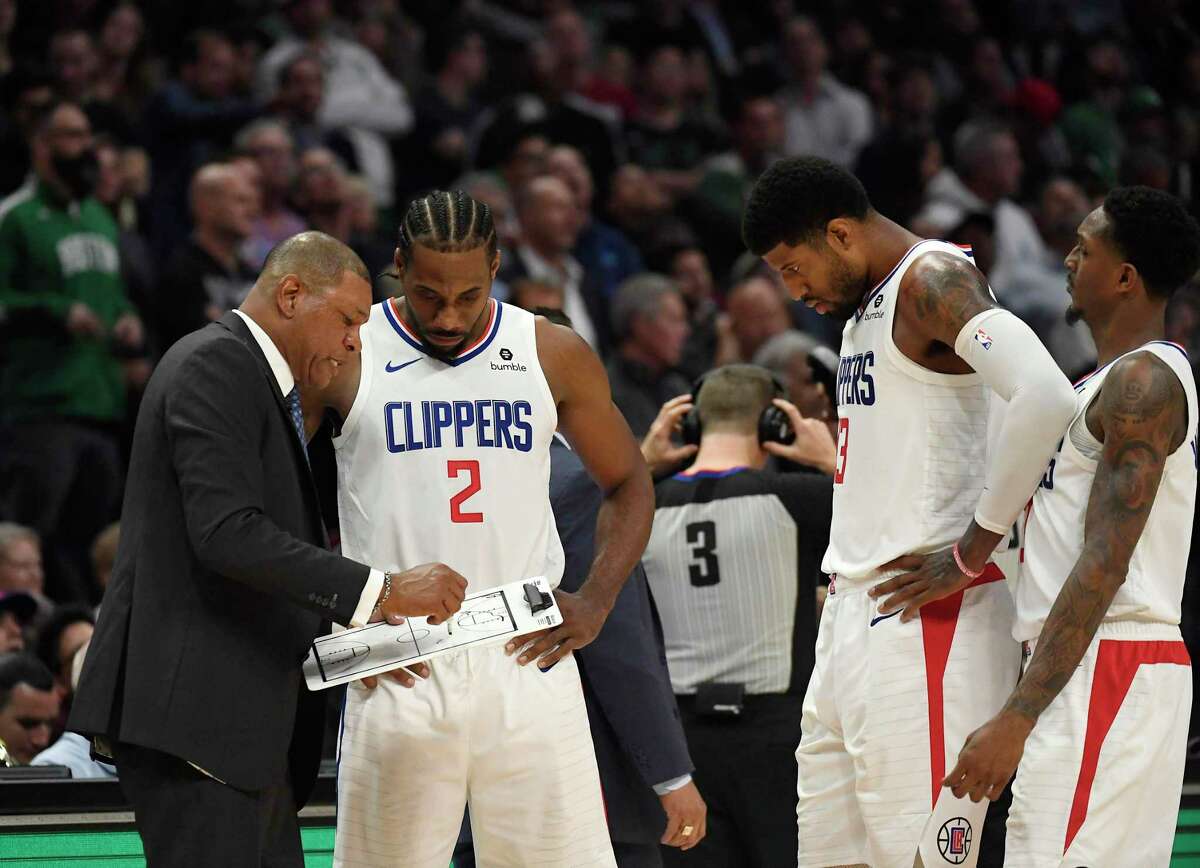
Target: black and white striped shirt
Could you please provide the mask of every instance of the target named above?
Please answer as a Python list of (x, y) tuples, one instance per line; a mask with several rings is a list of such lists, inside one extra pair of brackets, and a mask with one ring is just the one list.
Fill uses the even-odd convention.
[(744, 683), (747, 694), (804, 693), (812, 667), (816, 631), (815, 596), (821, 558), (828, 543), (831, 515), (832, 481), (828, 476), (806, 473), (783, 474), (736, 467), (727, 471), (676, 475), (657, 484), (655, 521), (643, 562), (662, 619), (672, 686), (677, 695), (693, 694), (700, 683)]

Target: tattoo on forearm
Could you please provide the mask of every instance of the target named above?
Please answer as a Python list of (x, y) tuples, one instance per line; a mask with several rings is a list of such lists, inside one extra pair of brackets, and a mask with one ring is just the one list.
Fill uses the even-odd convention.
[(1101, 392), (1099, 410), (1105, 434), (1104, 451), (1095, 475), (1086, 514), (1084, 550), (1058, 596), (1043, 627), (1033, 660), (1005, 708), (1035, 720), (1062, 690), (1076, 670), (1127, 573), (1129, 561), (1144, 528), (1160, 482), (1166, 458), (1177, 435), (1183, 393), (1174, 374), (1155, 358), (1140, 358), (1113, 371)]

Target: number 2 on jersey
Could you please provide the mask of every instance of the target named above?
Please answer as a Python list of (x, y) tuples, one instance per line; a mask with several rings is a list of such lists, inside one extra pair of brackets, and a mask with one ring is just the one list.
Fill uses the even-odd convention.
[(447, 462), (448, 478), (455, 479), (465, 472), (469, 475), (469, 481), (466, 487), (450, 498), (450, 513), (451, 521), (455, 523), (481, 523), (485, 520), (482, 512), (462, 512), (463, 503), (481, 490), (480, 467), (478, 460), (451, 460)]
[(847, 461), (849, 418), (843, 417), (839, 419), (834, 479), (834, 484), (843, 484)]

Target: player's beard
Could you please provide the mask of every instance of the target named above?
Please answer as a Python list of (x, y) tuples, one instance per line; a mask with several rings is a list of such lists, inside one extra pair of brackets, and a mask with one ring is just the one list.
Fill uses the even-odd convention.
[(848, 265), (830, 250), (830, 275), (834, 298), (830, 300), (834, 307), (825, 315), (840, 321), (847, 321), (854, 315), (869, 289), (864, 278), (856, 279)]
[(1071, 303), (1064, 313), (1064, 319), (1068, 326), (1073, 326), (1084, 320), (1084, 316), (1082, 312)]

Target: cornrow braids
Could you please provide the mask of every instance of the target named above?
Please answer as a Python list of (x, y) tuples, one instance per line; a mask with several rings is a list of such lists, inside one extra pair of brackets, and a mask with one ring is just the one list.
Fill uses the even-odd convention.
[(411, 261), (412, 247), (416, 243), (438, 252), (462, 252), (485, 246), (489, 262), (494, 258), (497, 248), (496, 232), (489, 206), (471, 197), (461, 190), (446, 191), (436, 190), (423, 197), (415, 200), (410, 204), (400, 225), (398, 246), (404, 263)]

